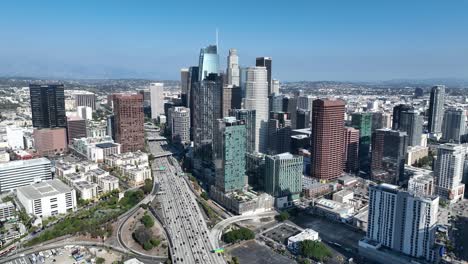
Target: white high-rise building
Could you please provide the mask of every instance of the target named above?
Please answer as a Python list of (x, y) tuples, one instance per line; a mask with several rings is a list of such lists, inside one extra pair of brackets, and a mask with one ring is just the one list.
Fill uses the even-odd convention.
[(167, 124), (171, 132), (171, 137), (173, 142), (177, 142), (179, 143), (186, 144), (190, 143), (190, 109), (185, 107), (173, 107), (169, 109)]
[(7, 143), (9, 147), (10, 148), (14, 150), (23, 149), (24, 149), (24, 141), (23, 136), (24, 132), (23, 128), (18, 127), (14, 126), (6, 126)]
[(0, 163), (0, 192), (4, 192), (16, 189), (16, 188), (45, 180), (52, 179), (51, 166), (51, 161), (45, 158), (37, 158), (39, 159), (22, 160), (12, 161), (5, 163)]
[(239, 60), (236, 49), (229, 49), (229, 54), (227, 58), (227, 66), (228, 64), (227, 73), (227, 84), (231, 85), (240, 86), (240, 73)]
[(402, 190), (398, 186), (387, 184), (382, 184), (369, 187), (369, 204), (368, 227), (366, 237), (368, 241), (360, 241), (360, 248), (362, 243), (368, 244), (369, 239), (394, 250), (416, 258), (424, 258), (432, 262), (435, 256), (434, 247), (438, 208), (439, 204), (439, 197), (435, 196), (425, 196)]
[(151, 97), (151, 118), (156, 120), (159, 115), (164, 115), (164, 97), (163, 90), (164, 84), (162, 83), (150, 83), (150, 88), (149, 86)]
[(442, 198), (452, 203), (462, 199), (464, 194), (464, 185), (462, 182), (464, 164), (466, 152), (466, 148), (462, 145), (447, 143), (448, 144), (439, 145), (437, 152), (437, 157), (435, 163), (434, 174), (437, 194)]
[(256, 110), (255, 146), (255, 152), (266, 153), (267, 148), (268, 122), (269, 111), (268, 88), (267, 70), (266, 67), (250, 67), (245, 69), (246, 73), (245, 86), (245, 95), (244, 108), (250, 110)]
[(280, 93), (280, 81), (276, 79), (273, 79), (272, 82), (272, 93), (276, 95), (279, 95)]
[(86, 120), (92, 120), (92, 108), (88, 106), (78, 106), (77, 109), (77, 113), (80, 118)]

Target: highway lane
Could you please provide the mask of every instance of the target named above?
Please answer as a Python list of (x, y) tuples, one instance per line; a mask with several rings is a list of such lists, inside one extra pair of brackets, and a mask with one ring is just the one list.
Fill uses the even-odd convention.
[(172, 259), (174, 263), (225, 263), (223, 257), (211, 252), (214, 248), (209, 236), (209, 232), (205, 221), (199, 208), (194, 195), (190, 190), (184, 179), (178, 175), (182, 175), (182, 171), (176, 160), (171, 157), (155, 159), (156, 168), (163, 166), (166, 170), (154, 172), (155, 180), (159, 182), (160, 186), (160, 193), (157, 198), (161, 205), (164, 224), (173, 243)]

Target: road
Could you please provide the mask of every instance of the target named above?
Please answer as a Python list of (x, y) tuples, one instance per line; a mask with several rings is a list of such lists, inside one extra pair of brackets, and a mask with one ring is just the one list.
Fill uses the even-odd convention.
[(214, 226), (210, 233), (210, 237), (215, 247), (218, 248), (219, 246), (219, 242), (221, 239), (222, 234), (223, 230), (229, 226), (230, 225), (240, 221), (251, 220), (253, 220), (265, 217), (274, 216), (278, 214), (276, 211), (267, 211), (269, 212), (264, 212), (256, 214), (235, 216), (225, 219)]
[[(208, 228), (201, 211), (196, 202), (195, 197), (183, 177), (183, 172), (178, 163), (173, 157), (164, 157), (155, 159), (153, 167), (157, 170), (153, 170), (154, 181), (158, 183), (160, 187), (157, 198), (161, 206), (162, 218), (163, 224), (170, 238), (172, 247), (171, 253), (173, 263), (188, 263), (192, 264), (199, 263), (225, 263), (223, 257), (217, 254), (211, 253), (214, 248), (210, 238)], [(153, 155), (160, 151), (160, 145), (157, 143), (149, 142), (149, 147)], [(160, 170), (161, 166), (166, 169)]]

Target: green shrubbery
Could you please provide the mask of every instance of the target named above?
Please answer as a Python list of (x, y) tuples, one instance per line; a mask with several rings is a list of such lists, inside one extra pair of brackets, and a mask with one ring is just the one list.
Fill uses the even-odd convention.
[(244, 240), (248, 240), (256, 238), (254, 232), (247, 228), (241, 227), (241, 228), (234, 230), (228, 232), (224, 234), (222, 238), (224, 242), (228, 243), (232, 243)]
[(300, 250), (300, 254), (304, 257), (308, 258), (312, 258), (316, 260), (321, 262), (332, 256), (331, 251), (322, 243), (318, 241), (306, 240), (300, 242), (299, 246)]

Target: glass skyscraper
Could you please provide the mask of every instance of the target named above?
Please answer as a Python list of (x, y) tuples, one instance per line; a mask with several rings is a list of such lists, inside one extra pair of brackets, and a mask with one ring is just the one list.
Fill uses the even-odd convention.
[(201, 49), (200, 53), (199, 62), (199, 81), (202, 81), (208, 76), (212, 73), (217, 74), (219, 74), (219, 56), (217, 53), (217, 46), (215, 45), (210, 45), (206, 47)]

